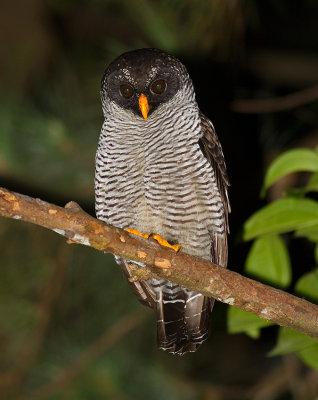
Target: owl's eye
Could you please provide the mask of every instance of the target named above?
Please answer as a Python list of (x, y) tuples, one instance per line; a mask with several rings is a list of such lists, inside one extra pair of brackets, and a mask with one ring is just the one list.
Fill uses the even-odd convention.
[(134, 93), (134, 89), (131, 85), (127, 84), (122, 84), (120, 87), (120, 92), (123, 97), (127, 99), (132, 97)]
[(166, 86), (166, 81), (163, 79), (158, 79), (154, 81), (151, 86), (151, 91), (156, 94), (161, 94), (166, 90), (167, 84)]

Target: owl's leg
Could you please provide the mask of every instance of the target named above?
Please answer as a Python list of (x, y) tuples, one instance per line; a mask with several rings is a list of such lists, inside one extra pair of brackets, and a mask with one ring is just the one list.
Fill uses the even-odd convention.
[(125, 230), (130, 233), (137, 235), (144, 238), (152, 238), (156, 240), (159, 244), (166, 247), (171, 248), (177, 252), (181, 249), (182, 246), (179, 244), (175, 244), (173, 245), (159, 235), (157, 234), (143, 234), (138, 231), (139, 230), (128, 228), (125, 229)]

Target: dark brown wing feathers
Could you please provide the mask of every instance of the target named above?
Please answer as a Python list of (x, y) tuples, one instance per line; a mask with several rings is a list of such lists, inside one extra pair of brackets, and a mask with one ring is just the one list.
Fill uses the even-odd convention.
[(204, 155), (208, 160), (213, 167), (216, 177), (218, 188), (220, 192), (225, 211), (226, 229), (229, 233), (228, 217), (228, 213), (230, 212), (230, 205), (228, 196), (228, 192), (229, 180), (227, 175), (225, 162), (223, 153), (222, 148), (217, 136), (213, 125), (210, 120), (206, 117), (200, 112), (201, 123), (202, 131), (202, 136), (199, 142), (200, 147)]

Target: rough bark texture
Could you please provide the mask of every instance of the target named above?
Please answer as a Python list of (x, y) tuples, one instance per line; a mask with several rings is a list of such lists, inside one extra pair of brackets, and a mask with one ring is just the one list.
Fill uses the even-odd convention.
[(77, 243), (93, 247), (99, 250), (115, 254), (130, 260), (139, 261), (148, 266), (137, 268), (132, 266), (132, 272), (135, 279), (146, 279), (150, 277), (160, 277), (176, 283), (184, 287), (195, 290), (225, 303), (255, 314), (262, 318), (318, 338), (318, 306), (302, 299), (248, 278), (204, 260), (186, 254), (181, 251), (177, 253), (154, 242), (136, 236), (106, 224), (92, 217), (86, 213), (74, 202), (68, 203), (64, 208), (33, 198), (0, 188), (0, 215), (5, 217), (23, 220), (48, 228), (66, 237), (69, 243)]

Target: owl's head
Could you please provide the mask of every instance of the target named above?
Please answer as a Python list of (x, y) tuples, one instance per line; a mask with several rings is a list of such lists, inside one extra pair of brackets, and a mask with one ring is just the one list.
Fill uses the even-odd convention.
[(101, 87), (101, 96), (104, 109), (109, 102), (113, 102), (121, 108), (132, 111), (136, 115), (146, 120), (152, 113), (162, 105), (172, 100), (180, 91), (185, 90), (188, 100), (194, 99), (194, 92), (191, 80), (185, 66), (178, 60), (174, 57), (158, 49), (141, 49), (129, 52), (123, 54), (113, 61), (106, 70), (103, 77)]

